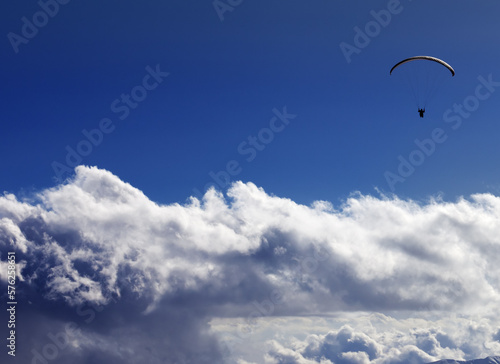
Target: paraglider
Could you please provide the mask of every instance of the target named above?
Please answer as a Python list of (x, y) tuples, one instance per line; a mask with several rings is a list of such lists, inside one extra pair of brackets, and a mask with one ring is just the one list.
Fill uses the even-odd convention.
[(437, 89), (451, 73), (452, 78), (455, 74), (454, 69), (447, 63), (439, 58), (428, 56), (414, 56), (403, 60), (395, 64), (390, 71), (391, 76), (394, 70), (409, 86), (413, 94), (417, 107), (420, 118), (424, 118), (425, 108), (426, 104), (432, 99)]

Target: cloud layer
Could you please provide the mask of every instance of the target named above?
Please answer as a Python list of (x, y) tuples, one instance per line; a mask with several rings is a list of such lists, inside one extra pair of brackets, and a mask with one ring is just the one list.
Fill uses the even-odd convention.
[[(19, 309), (26, 319), (19, 324), (27, 329), (21, 340), (34, 350), (24, 352), (24, 363), (39, 354), (50, 363), (104, 361), (108, 362), (191, 363), (235, 362), (240, 353), (227, 352), (220, 340), (220, 332), (211, 328), (210, 319), (243, 320), (250, 329), (264, 319), (275, 317), (306, 317), (310, 315), (348, 315), (355, 312), (379, 312), (392, 321), (391, 328), (368, 331), (350, 323), (322, 333), (309, 326), (309, 336), (294, 341), (272, 338), (260, 356), (274, 363), (366, 363), (426, 362), (446, 357), (470, 358), (499, 351), (497, 318), (500, 305), (500, 198), (489, 194), (476, 195), (452, 203), (435, 199), (423, 204), (394, 197), (354, 195), (337, 208), (321, 200), (310, 206), (299, 205), (288, 199), (272, 196), (251, 183), (235, 182), (225, 195), (214, 190), (207, 191), (202, 201), (192, 198), (185, 204), (157, 205), (141, 192), (105, 170), (80, 166), (71, 181), (41, 192), (35, 199), (19, 201), (12, 193), (0, 197), (0, 259), (5, 262), (7, 251), (15, 251), (19, 272), (17, 284), (24, 303)], [(455, 338), (428, 323), (450, 314), (460, 318)], [(405, 326), (395, 330), (398, 315), (410, 313), (420, 316), (430, 315), (413, 328)], [(60, 334), (59, 348), (46, 333)], [(6, 285), (5, 270), (2, 262), (0, 280)], [(73, 322), (75, 330), (66, 330), (68, 322)], [(447, 328), (456, 320), (450, 317)]]

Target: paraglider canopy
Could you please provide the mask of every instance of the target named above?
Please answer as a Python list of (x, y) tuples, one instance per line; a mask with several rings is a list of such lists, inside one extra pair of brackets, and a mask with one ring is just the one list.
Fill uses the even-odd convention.
[(391, 68), (390, 74), (392, 74), (393, 70), (397, 68), (399, 66), (405, 63), (417, 60), (427, 60), (436, 62), (444, 66), (449, 69), (452, 74), (452, 78), (455, 74), (455, 72), (453, 68), (447, 63), (440, 59), (434, 57), (428, 56), (415, 56), (403, 60), (399, 62)]
[(393, 66), (390, 71), (390, 75), (394, 74), (403, 81), (405, 88), (410, 89), (413, 94), (420, 117), (423, 117), (426, 105), (433, 99), (438, 88), (443, 84), (446, 79), (455, 75), (455, 70), (446, 62), (438, 58), (430, 56), (415, 56), (404, 59)]

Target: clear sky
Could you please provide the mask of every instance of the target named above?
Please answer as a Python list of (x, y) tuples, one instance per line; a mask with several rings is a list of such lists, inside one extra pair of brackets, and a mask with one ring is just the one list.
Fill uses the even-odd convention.
[[(65, 322), (75, 321), (83, 331), (73, 337), (76, 344), (51, 362), (89, 363), (98, 360), (201, 363), (199, 355), (232, 363), (319, 363), (322, 357), (337, 363), (423, 362), (445, 358), (471, 359), (500, 351), (500, 333), (494, 303), (500, 300), (497, 272), (500, 180), (500, 88), (500, 2), (455, 0), (309, 1), (239, 0), (97, 1), (43, 0), (3, 2), (0, 6), (1, 61), (0, 164), (0, 229), (2, 269), (12, 248), (25, 269), (20, 275), (26, 300), (25, 317), (57, 333)], [(425, 118), (419, 118), (411, 90), (388, 72), (395, 63), (417, 54), (441, 58), (455, 68), (426, 107)], [(48, 359), (45, 332), (24, 320), (21, 327), (35, 332), (21, 339)], [(75, 306), (92, 303), (114, 313), (90, 327)], [(435, 309), (453, 313), (478, 312), (488, 305), (488, 323), (477, 318), (473, 340), (469, 318), (445, 320)], [(235, 330), (237, 319), (257, 330), (257, 335), (246, 348)], [(149, 327), (155, 336), (148, 350), (139, 345)], [(201, 200), (211, 183), (224, 195), (208, 192), (201, 206), (189, 196)], [(180, 328), (182, 336), (157, 324), (162, 320)], [(244, 322), (252, 313), (257, 306), (259, 324)], [(195, 351), (183, 337), (196, 337), (200, 344)], [(221, 344), (239, 340), (227, 353)], [(286, 302), (271, 299), (276, 290)], [(175, 354), (164, 352), (165, 341)], [(445, 290), (446, 298), (432, 299)], [(32, 360), (30, 352), (18, 360)], [(100, 354), (92, 354), (101, 341)], [(403, 340), (398, 332), (411, 335)]]
[[(416, 147), (413, 140), (428, 138), (436, 127), (444, 129), (449, 138), (404, 182), (394, 184), (397, 195), (420, 199), (441, 192), (448, 199), (477, 192), (498, 191), (498, 171), (492, 164), (498, 154), (497, 94), (482, 102), (457, 130), (443, 120), (443, 113), (474, 93), (478, 76), (497, 78), (500, 50), (495, 46), (499, 32), (496, 14), (500, 5), (490, 0), (479, 7), (468, 1), (449, 1), (431, 2), (349, 2), (244, 2), (219, 16), (211, 2), (178, 1), (137, 3), (128, 1), (96, 3), (72, 2), (60, 6), (56, 15), (30, 39), (22, 36), (23, 16), (32, 21), (40, 6), (35, 2), (10, 2), (2, 5), (2, 90), (3, 110), (1, 114), (2, 134), (1, 189), (13, 192), (54, 186), (54, 160), (73, 170), (65, 161), (68, 146), (74, 150), (85, 137), (81, 131), (96, 129), (103, 118), (109, 118), (115, 128), (79, 163), (107, 169), (143, 191), (152, 199), (162, 203), (181, 202), (213, 180), (210, 174), (225, 170), (229, 161), (237, 161), (231, 180), (251, 181), (271, 192), (306, 204), (319, 199), (337, 201), (355, 191), (375, 193), (374, 188), (390, 192), (384, 172), (397, 172), (399, 155), (407, 158)], [(424, 119), (419, 118), (410, 92), (389, 76), (389, 69), (401, 59), (422, 54), (440, 57), (452, 65), (457, 73), (433, 99)], [(370, 11), (379, 12), (392, 6), (394, 11), (386, 27), (373, 28), (368, 45), (346, 58), (339, 44), (355, 45), (355, 26), (364, 29), (374, 18)], [(169, 74), (156, 89), (135, 95), (142, 101), (128, 105), (120, 98), (142, 84), (148, 66)], [(259, 137), (259, 132), (268, 126), (274, 110), (285, 108), (297, 117), (281, 132), (263, 133), (253, 146), (248, 143), (248, 136)], [(27, 43), (8, 37), (9, 32), (24, 38)], [(118, 98), (115, 110), (110, 106)]]

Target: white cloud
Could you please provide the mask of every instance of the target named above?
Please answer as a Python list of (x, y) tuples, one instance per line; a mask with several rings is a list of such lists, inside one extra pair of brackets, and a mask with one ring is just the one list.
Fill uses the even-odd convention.
[[(18, 200), (10, 193), (0, 197), (0, 246), (3, 260), (8, 250), (15, 249), (18, 261), (26, 261), (22, 272), (29, 298), (38, 302), (56, 302), (70, 310), (83, 304), (112, 306), (111, 299), (117, 300), (117, 315), (138, 311), (143, 317), (164, 315), (166, 309), (188, 311), (192, 325), (185, 330), (195, 330), (214, 354), (219, 350), (208, 332), (207, 320), (216, 318), (243, 319), (251, 329), (259, 318), (286, 317), (290, 320), (311, 315), (348, 315), (355, 311), (380, 312), (393, 329), (402, 322), (396, 318), (401, 312), (412, 312), (416, 319), (414, 333), (396, 334), (388, 328), (377, 332), (373, 327), (355, 328), (352, 323), (333, 334), (311, 328), (306, 334), (318, 335), (316, 343), (311, 335), (307, 354), (277, 341), (267, 358), (274, 361), (280, 355), (304, 362), (323, 359), (314, 350), (334, 350), (337, 356), (325, 359), (358, 363), (393, 358), (420, 360), (460, 354), (466, 358), (499, 350), (490, 336), (495, 335), (494, 318), (499, 317), (500, 289), (500, 198), (489, 194), (476, 195), (453, 202), (432, 200), (424, 204), (392, 198), (354, 195), (337, 208), (325, 201), (306, 206), (267, 193), (253, 184), (237, 182), (224, 195), (213, 190), (207, 192), (202, 201), (192, 198), (188, 204), (159, 205), (150, 200), (141, 192), (105, 170), (79, 166), (73, 180), (40, 193), (37, 202)], [(457, 338), (452, 331), (430, 331), (428, 315), (444, 316), (449, 313), (470, 317), (476, 326), (462, 326), (458, 332), (468, 331), (474, 338)], [(108, 324), (117, 330), (123, 320), (117, 318)], [(151, 324), (161, 331), (159, 322), (152, 319)], [(454, 347), (443, 345), (443, 340), (455, 343)], [(186, 342), (178, 350), (189, 350)], [(244, 357), (239, 360), (259, 361)]]
[[(306, 319), (300, 326), (292, 319), (285, 325), (281, 327), (280, 344), (273, 339), (267, 341), (271, 346), (268, 352), (268, 358), (271, 363), (278, 363), (285, 358), (294, 358), (295, 362), (302, 360), (318, 363), (327, 360), (337, 364), (363, 363), (382, 364), (403, 364), (410, 363), (421, 364), (444, 358), (467, 359), (492, 355), (499, 352), (500, 346), (494, 342), (494, 333), (500, 322), (469, 317), (463, 318), (449, 316), (433, 321), (418, 319), (399, 319), (379, 314), (358, 314), (348, 317), (341, 315), (333, 319)], [(317, 330), (324, 333), (308, 335), (304, 340), (289, 339), (304, 333), (304, 328)], [(482, 321), (480, 333), (472, 330)], [(331, 330), (332, 326), (339, 328)], [(253, 339), (259, 340), (258, 336)]]

